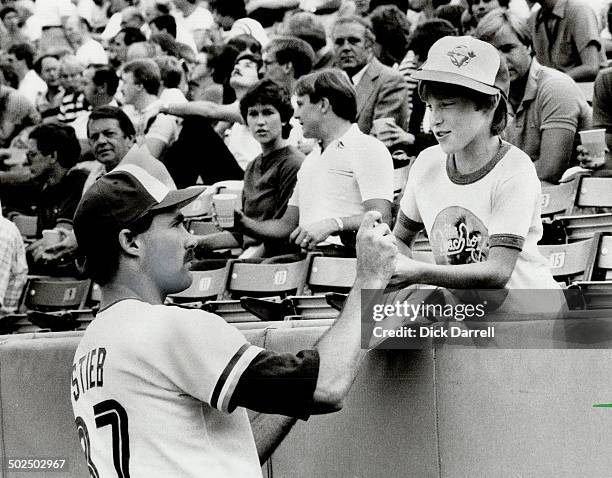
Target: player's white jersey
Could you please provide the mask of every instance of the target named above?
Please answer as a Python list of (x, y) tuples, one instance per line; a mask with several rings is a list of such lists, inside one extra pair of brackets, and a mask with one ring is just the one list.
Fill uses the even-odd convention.
[(261, 477), (261, 470), (247, 414), (242, 407), (228, 414), (231, 397), (241, 374), (262, 349), (248, 343), (242, 334), (214, 314), (146, 303), (133, 299), (118, 302), (100, 313), (88, 328), (76, 351), (72, 370), (71, 397), (77, 428), (92, 477), (173, 477), (240, 478)]

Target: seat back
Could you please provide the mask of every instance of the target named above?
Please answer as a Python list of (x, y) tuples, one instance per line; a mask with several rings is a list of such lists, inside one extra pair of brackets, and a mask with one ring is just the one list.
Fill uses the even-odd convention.
[(230, 295), (238, 293), (242, 295), (256, 294), (260, 296), (267, 295), (283, 295), (289, 292), (294, 291), (301, 293), (305, 283), (310, 258), (306, 257), (301, 261), (286, 263), (267, 264), (242, 262), (235, 260), (228, 262), (230, 269), (226, 289)]
[(343, 289), (347, 290), (351, 288), (356, 276), (356, 258), (325, 257), (325, 256), (313, 255), (308, 275), (307, 284), (311, 290), (332, 290)]
[(181, 292), (168, 296), (173, 300), (200, 300), (210, 298), (220, 298), (225, 290), (225, 286), (227, 281), (228, 266), (218, 269), (202, 271), (191, 271), (193, 281), (189, 288)]
[(579, 180), (573, 180), (568, 182), (542, 188), (541, 203), (541, 216), (548, 217), (558, 214), (571, 214), (573, 209), (575, 200), (577, 187)]
[(567, 285), (576, 279), (582, 279), (594, 260), (597, 250), (597, 241), (600, 236), (596, 235), (597, 239), (593, 238), (580, 241), (568, 244), (550, 245), (539, 245), (539, 252), (546, 258), (551, 272), (556, 280)]
[(580, 176), (578, 179), (578, 183), (575, 204), (576, 208), (585, 207), (612, 207), (612, 177), (600, 177)]
[(25, 309), (38, 310), (80, 309), (84, 307), (91, 287), (91, 280), (68, 279), (45, 277), (30, 277), (24, 290), (24, 297), (23, 306)]
[(206, 188), (202, 194), (195, 200), (186, 206), (181, 209), (182, 215), (186, 218), (200, 217), (212, 214), (212, 197), (215, 192), (214, 188), (211, 186)]

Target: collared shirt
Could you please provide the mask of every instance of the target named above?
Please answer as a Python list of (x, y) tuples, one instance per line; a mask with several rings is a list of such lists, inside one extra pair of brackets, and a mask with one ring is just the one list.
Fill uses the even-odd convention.
[(65, 123), (71, 123), (81, 114), (87, 113), (87, 107), (84, 95), (81, 93), (71, 93), (63, 96), (60, 106), (60, 111), (58, 115), (58, 120)]
[(172, 144), (178, 137), (180, 130), (179, 118), (158, 112), (161, 105), (161, 100), (157, 99), (142, 110), (137, 110), (132, 104), (124, 105), (122, 109), (130, 119), (134, 125), (137, 138), (147, 138), (156, 139), (162, 142), (166, 145)]
[(589, 128), (591, 123), (591, 110), (581, 90), (569, 76), (557, 70), (543, 66), (534, 58), (529, 69), (528, 78), (523, 98), (503, 134), (506, 140), (525, 152), (535, 161), (540, 158), (540, 147), (542, 131), (546, 129), (558, 128), (567, 130), (573, 133), (582, 129)]
[[(303, 225), (335, 217), (346, 217), (364, 213), (363, 201), (374, 199), (393, 200), (393, 164), (391, 156), (384, 144), (375, 138), (361, 132), (356, 124), (352, 124), (348, 131), (333, 141), (323, 150), (318, 146), (306, 157), (299, 171), (296, 187), (289, 201), (289, 205), (299, 207), (299, 224)], [(327, 240), (331, 242), (338, 238), (332, 237)]]
[(551, 12), (547, 12), (542, 8), (531, 16), (529, 21), (535, 54), (538, 60), (542, 65), (552, 67), (563, 71), (567, 71), (582, 64), (580, 53), (588, 46), (592, 44), (597, 45), (602, 62), (605, 61), (605, 55), (601, 44), (597, 19), (594, 10), (583, 0), (559, 0)]
[(29, 70), (23, 78), (19, 84), (17, 91), (26, 97), (30, 101), (32, 105), (35, 105), (38, 94), (45, 94), (48, 88), (46, 84), (39, 76), (34, 70)]
[(353, 76), (352, 75), (351, 80), (352, 84), (356, 86), (360, 82), (366, 71), (369, 65), (369, 63), (367, 63), (362, 69)]
[(108, 56), (102, 45), (97, 41), (92, 38), (90, 38), (78, 48), (75, 55), (83, 65), (87, 66), (93, 64), (108, 64)]
[(16, 311), (23, 288), (26, 282), (28, 270), (25, 254), (25, 249), (21, 235), (14, 223), (0, 216), (0, 315), (3, 313), (10, 313)]

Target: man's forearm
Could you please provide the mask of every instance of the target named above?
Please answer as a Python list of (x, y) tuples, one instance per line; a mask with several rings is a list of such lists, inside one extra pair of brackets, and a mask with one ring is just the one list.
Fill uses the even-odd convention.
[(263, 221), (256, 221), (245, 216), (242, 221), (242, 229), (246, 234), (258, 239), (283, 239), (289, 237), (289, 236), (295, 227), (296, 226), (282, 219), (275, 219)]

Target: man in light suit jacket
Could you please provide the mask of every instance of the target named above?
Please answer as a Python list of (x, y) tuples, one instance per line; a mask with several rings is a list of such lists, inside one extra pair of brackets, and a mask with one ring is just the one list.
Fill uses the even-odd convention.
[(356, 16), (339, 17), (333, 28), (332, 35), (336, 66), (344, 70), (351, 80), (356, 90), (358, 111), (357, 118), (358, 125), (362, 132), (376, 136), (384, 142), (389, 149), (393, 146), (378, 134), (381, 127), (387, 127), (390, 123), (407, 130), (409, 117), (408, 86), (400, 73), (384, 65), (375, 58), (373, 50), (374, 37), (369, 20)]

